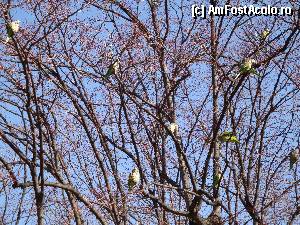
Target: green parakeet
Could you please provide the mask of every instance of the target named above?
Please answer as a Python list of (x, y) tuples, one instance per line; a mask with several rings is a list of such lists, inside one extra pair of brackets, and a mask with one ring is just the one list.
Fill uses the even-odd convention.
[(20, 23), (20, 21), (18, 20), (16, 21), (14, 21), (6, 25), (8, 38), (11, 39), (14, 35), (16, 33), (19, 31)]
[(213, 178), (213, 187), (216, 188), (219, 186), (221, 179), (221, 173), (216, 173)]
[(168, 128), (169, 128), (169, 129), (172, 133), (173, 134), (175, 133), (173, 132), (178, 132), (178, 125), (175, 123), (171, 123)]
[(120, 67), (120, 63), (118, 58), (115, 62), (110, 65), (106, 74), (105, 77), (108, 77), (112, 75), (113, 74), (118, 74)]
[(253, 64), (256, 63), (256, 60), (252, 59), (245, 59), (241, 66), (240, 67), (239, 73), (240, 72), (242, 74), (248, 73), (250, 74), (254, 74), (260, 76), (255, 69), (254, 67), (253, 69)]
[(261, 39), (264, 40), (270, 35), (270, 30), (269, 29), (265, 29), (261, 34)]
[(228, 142), (235, 143), (239, 143), (239, 142), (236, 136), (233, 135), (233, 132), (229, 131), (227, 131), (223, 132), (220, 136), (219, 134), (218, 139), (220, 142)]
[(299, 149), (294, 149), (296, 150), (291, 151), (289, 155), (290, 161), (290, 169), (292, 169), (293, 165), (298, 161), (299, 157)]
[(138, 168), (134, 168), (130, 174), (128, 178), (128, 188), (130, 192), (134, 186), (135, 186), (139, 183), (140, 179), (140, 174)]

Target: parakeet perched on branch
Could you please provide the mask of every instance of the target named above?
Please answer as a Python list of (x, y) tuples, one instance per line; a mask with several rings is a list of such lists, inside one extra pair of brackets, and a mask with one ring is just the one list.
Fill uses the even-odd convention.
[(227, 131), (223, 132), (220, 136), (219, 134), (218, 139), (220, 142), (228, 142), (235, 143), (239, 143), (239, 142), (236, 136), (233, 135), (233, 132), (229, 131)]
[(169, 129), (172, 133), (174, 136), (175, 132), (178, 133), (178, 129), (179, 129), (177, 124), (175, 123), (171, 123), (168, 128), (169, 128)]
[(299, 157), (299, 152), (300, 150), (298, 149), (294, 149), (294, 150), (290, 152), (289, 156), (290, 160), (290, 169), (292, 169), (293, 165), (298, 161)]
[(257, 60), (251, 59), (245, 59), (241, 66), (240, 67), (239, 73), (240, 72), (242, 74), (248, 73), (249, 74), (254, 74), (260, 76), (257, 72), (253, 66), (254, 63), (255, 65), (256, 61)]
[(213, 178), (213, 187), (216, 188), (219, 186), (221, 179), (221, 173), (216, 173)]
[(138, 168), (134, 168), (130, 174), (128, 178), (128, 187), (129, 191), (131, 191), (133, 187), (137, 185), (140, 181), (140, 174)]
[(261, 40), (265, 40), (270, 34), (271, 33), (269, 29), (265, 29), (261, 34)]
[(120, 67), (120, 63), (118, 58), (117, 60), (110, 65), (106, 74), (105, 77), (108, 77), (112, 75), (112, 74), (116, 74), (115, 75), (119, 73)]
[(13, 35), (19, 31), (20, 26), (20, 22), (21, 21), (17, 20), (12, 22), (8, 24), (7, 25), (7, 31), (8, 37), (12, 37)]
[(19, 31), (20, 23), (20, 22), (21, 21), (17, 20), (15, 21), (14, 21), (6, 25), (7, 33), (7, 37), (6, 42), (8, 42), (14, 35), (16, 33)]

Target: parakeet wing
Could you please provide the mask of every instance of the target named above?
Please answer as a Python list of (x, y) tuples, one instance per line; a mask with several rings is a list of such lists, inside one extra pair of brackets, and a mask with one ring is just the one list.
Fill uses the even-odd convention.
[(110, 65), (106, 74), (105, 77), (108, 77), (112, 75), (113, 74), (114, 74), (118, 73), (120, 65), (119, 60), (118, 58), (117, 60)]
[(131, 175), (130, 175), (128, 179), (128, 189), (131, 190), (132, 190), (133, 186), (134, 188), (135, 183)]
[(114, 72), (114, 70), (113, 65), (110, 65), (106, 74), (105, 77), (107, 77), (111, 76)]
[(292, 169), (293, 165), (298, 161), (299, 157), (299, 155), (296, 150), (295, 150), (291, 152), (289, 156), (290, 158), (290, 169)]
[(240, 66), (240, 73), (246, 73), (248, 70), (245, 66)]
[(14, 34), (14, 33), (10, 25), (8, 25), (6, 26), (7, 30), (7, 34), (9, 38), (12, 38)]
[(218, 186), (221, 179), (221, 174), (216, 174), (215, 176), (214, 174), (213, 181), (213, 186), (216, 188)]

